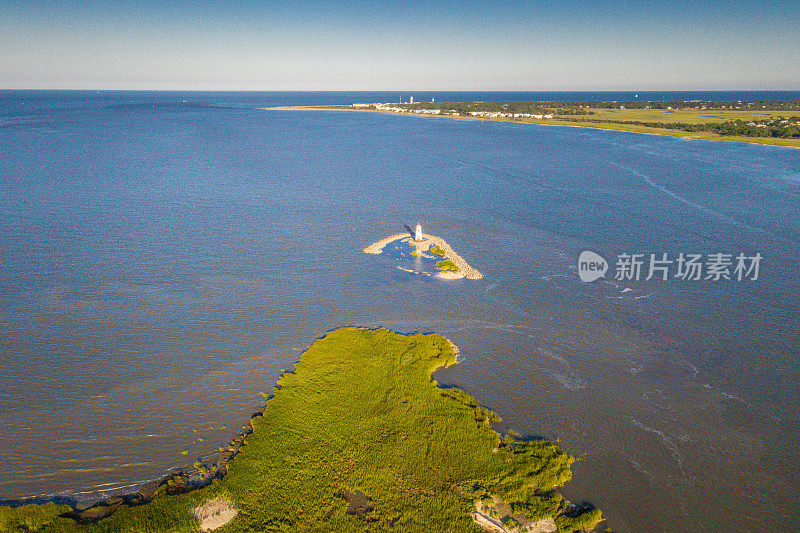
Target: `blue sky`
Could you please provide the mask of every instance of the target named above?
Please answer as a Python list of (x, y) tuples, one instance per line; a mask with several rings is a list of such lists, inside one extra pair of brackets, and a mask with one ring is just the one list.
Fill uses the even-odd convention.
[(0, 0), (0, 88), (323, 90), (425, 89), (430, 90), (559, 90), (800, 89), (800, 2), (667, 1), (657, 2), (610, 1), (468, 2), (291, 2), (207, 1), (185, 2), (132, 1), (126, 2), (91, 1), (53, 2)]

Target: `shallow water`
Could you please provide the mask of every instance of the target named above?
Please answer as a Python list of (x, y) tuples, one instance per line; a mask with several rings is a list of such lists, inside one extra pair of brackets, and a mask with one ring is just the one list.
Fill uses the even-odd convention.
[[(596, 130), (353, 113), (265, 111), (254, 107), (304, 101), (312, 96), (204, 95), (204, 106), (170, 96), (136, 93), (98, 97), (57, 95), (23, 114), (19, 94), (4, 102), (0, 156), (0, 414), (4, 468), (0, 474), (0, 499), (66, 492), (96, 498), (212, 454), (233, 434), (305, 348), (326, 331), (348, 324), (444, 334), (461, 348), (461, 364), (438, 373), (436, 380), (464, 388), (521, 433), (555, 438), (578, 459), (566, 495), (600, 506), (614, 531), (771, 530), (792, 528), (800, 513), (785, 497), (798, 491), (798, 307), (797, 257), (800, 252), (800, 151), (736, 143), (709, 142)], [(579, 252), (591, 249), (610, 259), (621, 253), (763, 253), (761, 278), (755, 281), (660, 281), (580, 283), (574, 270)], [(398, 270), (392, 256), (362, 254), (363, 247), (419, 221), (485, 275), (482, 280), (443, 281)]]

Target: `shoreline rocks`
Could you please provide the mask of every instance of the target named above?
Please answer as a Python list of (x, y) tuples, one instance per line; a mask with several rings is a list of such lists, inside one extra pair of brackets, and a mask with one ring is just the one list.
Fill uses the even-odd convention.
[(252, 419), (263, 416), (265, 406), (260, 406), (252, 415), (244, 431), (231, 439), (213, 464), (204, 464), (190, 470), (179, 468), (174, 469), (167, 474), (158, 479), (150, 481), (140, 486), (135, 493), (113, 496), (95, 503), (86, 508), (78, 509), (73, 505), (73, 511), (67, 512), (64, 516), (82, 524), (93, 524), (111, 515), (123, 504), (131, 507), (145, 504), (150, 502), (162, 487), (167, 486), (164, 490), (165, 494), (170, 495), (182, 494), (195, 491), (208, 485), (215, 479), (222, 479), (227, 473), (228, 465), (245, 445), (247, 437), (253, 432)]

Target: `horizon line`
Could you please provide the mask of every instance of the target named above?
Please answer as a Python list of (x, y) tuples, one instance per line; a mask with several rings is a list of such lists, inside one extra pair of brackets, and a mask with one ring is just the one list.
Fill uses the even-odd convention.
[(796, 88), (710, 88), (700, 89), (696, 88), (676, 89), (630, 89), (626, 88), (614, 89), (472, 89), (426, 89), (422, 88), (412, 89), (405, 88), (385, 89), (270, 89), (196, 88), (96, 88), (74, 87), (65, 88), (33, 87), (1, 87), (0, 91), (62, 91), (85, 92), (248, 92), (252, 93), (267, 92), (304, 92), (308, 93), (317, 92), (446, 92), (454, 93), (463, 92), (568, 92), (575, 93), (608, 92), (632, 92), (636, 93), (669, 92), (800, 92), (800, 87)]

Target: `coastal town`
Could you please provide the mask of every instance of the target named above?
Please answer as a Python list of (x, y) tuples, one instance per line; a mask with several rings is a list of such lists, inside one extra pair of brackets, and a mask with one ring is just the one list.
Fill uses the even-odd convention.
[[(425, 108), (423, 107), (399, 107), (398, 104), (384, 103), (354, 103), (351, 107), (355, 109), (361, 109), (395, 113), (404, 113), (419, 114), (461, 116), (462, 112), (457, 109)], [(552, 114), (528, 113), (519, 113), (500, 111), (468, 111), (468, 116), (488, 118), (521, 118), (544, 119), (551, 119), (555, 116)], [(413, 98), (410, 104), (413, 105)]]

